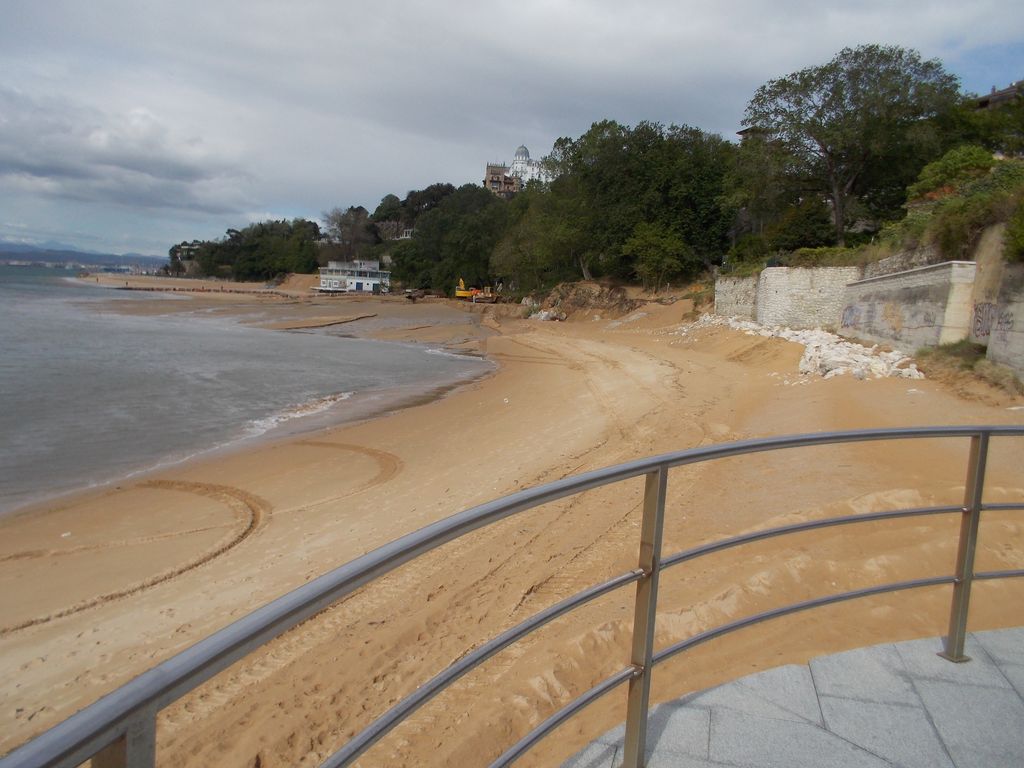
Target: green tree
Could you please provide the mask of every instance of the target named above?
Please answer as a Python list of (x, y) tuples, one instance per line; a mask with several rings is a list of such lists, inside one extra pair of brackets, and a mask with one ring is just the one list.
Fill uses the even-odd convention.
[(256, 222), (242, 230), (228, 229), (223, 239), (200, 243), (194, 242), (190, 245), (197, 246), (195, 261), (201, 275), (244, 280), (267, 280), (291, 272), (310, 273), (317, 267), (317, 241), (320, 235), (317, 223), (302, 219)]
[(198, 246), (199, 242), (195, 241), (191, 244), (186, 241), (182, 242), (171, 247), (168, 252), (169, 260), (165, 272), (170, 276), (179, 277), (185, 273), (186, 268), (183, 262), (183, 253), (191, 253), (190, 245)]
[(661, 225), (643, 222), (635, 227), (632, 235), (626, 241), (622, 247), (623, 252), (633, 260), (636, 275), (640, 277), (645, 288), (657, 291), (671, 279), (687, 271), (695, 271), (695, 267), (699, 267), (699, 261), (695, 260), (693, 251), (678, 234)]
[(835, 232), (828, 207), (818, 196), (811, 196), (787, 208), (777, 220), (765, 230), (765, 236), (769, 247), (775, 251), (791, 251), (801, 248), (814, 248), (834, 244)]
[(528, 185), (527, 189), (517, 195), (509, 202), (507, 225), (491, 256), (490, 267), (492, 275), (503, 280), (509, 288), (515, 287), (518, 291), (530, 291), (559, 282), (583, 277), (589, 279), (585, 261), (578, 258), (582, 247), (582, 237), (577, 212), (569, 208), (577, 199), (553, 194), (547, 187)]
[(335, 247), (331, 249), (333, 255), (345, 261), (350, 261), (361, 258), (362, 254), (378, 242), (378, 238), (372, 226), (368, 212), (363, 206), (351, 206), (345, 210), (337, 207), (323, 213), (323, 217), (326, 227), (325, 233)]
[(491, 255), (505, 230), (508, 212), (507, 203), (480, 186), (467, 184), (446, 196), (419, 217), (413, 238), (402, 243), (392, 251), (394, 278), (408, 287), (427, 288), (451, 293), (460, 276), (470, 285), (485, 285), (490, 283), (489, 263)]
[(775, 142), (767, 140), (763, 132), (754, 130), (745, 133), (739, 146), (733, 154), (732, 161), (725, 175), (722, 205), (734, 212), (733, 235), (734, 242), (746, 236), (758, 237), (764, 234), (766, 228), (782, 216), (787, 207), (798, 201), (805, 185), (791, 173), (789, 155)]
[(1011, 101), (986, 108), (979, 108), (979, 96), (969, 94), (962, 99), (956, 110), (945, 116), (941, 123), (941, 129), (947, 139), (947, 147), (968, 144), (979, 145), (993, 153), (999, 153), (1009, 156), (1024, 156), (1024, 97), (1019, 97)]
[(402, 202), (402, 220), (405, 227), (414, 229), (420, 216), (439, 206), (444, 199), (455, 193), (456, 189), (451, 183), (435, 183), (421, 190), (412, 190), (407, 193), (406, 197)]
[(556, 177), (549, 187), (552, 198), (557, 201), (559, 229), (586, 279), (592, 271), (630, 280), (636, 273), (633, 254), (622, 249), (640, 222), (655, 223), (678, 234), (706, 264), (716, 263), (724, 252), (733, 213), (724, 203), (725, 193), (724, 181), (734, 148), (720, 137), (686, 126), (665, 126), (645, 121), (631, 128), (609, 120), (597, 122), (579, 139), (559, 138), (546, 162)]
[(400, 221), (402, 214), (402, 202), (395, 194), (387, 194), (382, 199), (370, 218), (375, 222), (394, 221)]
[(852, 200), (856, 198), (859, 181), (869, 173), (902, 161), (908, 150), (928, 140), (921, 124), (953, 109), (958, 99), (957, 78), (946, 72), (937, 60), (924, 61), (916, 51), (890, 46), (866, 45), (842, 50), (827, 64), (807, 68), (761, 85), (747, 107), (743, 125), (763, 131), (770, 141), (778, 142), (794, 160), (799, 174), (816, 181), (819, 191), (831, 201), (837, 242), (845, 244), (845, 227)]

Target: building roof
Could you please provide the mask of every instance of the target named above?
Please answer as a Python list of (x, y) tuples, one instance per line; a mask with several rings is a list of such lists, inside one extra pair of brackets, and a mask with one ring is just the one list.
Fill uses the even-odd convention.
[(1024, 95), (1024, 80), (1013, 83), (1005, 88), (998, 90), (993, 86), (990, 93), (979, 97), (977, 101), (977, 105), (979, 109), (989, 108), (1013, 101)]

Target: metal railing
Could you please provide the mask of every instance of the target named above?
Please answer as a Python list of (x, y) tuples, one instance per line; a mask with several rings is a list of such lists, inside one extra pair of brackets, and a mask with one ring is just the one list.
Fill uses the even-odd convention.
[[(150, 670), (0, 759), (0, 768), (73, 767), (91, 758), (94, 768), (149, 768), (155, 765), (157, 712), (243, 657), (366, 584), (417, 557), (470, 532), (529, 509), (585, 491), (643, 475), (645, 480), (638, 567), (554, 604), (471, 651), (388, 710), (323, 763), (324, 767), (348, 766), (390, 730), (464, 674), (519, 639), (569, 611), (628, 584), (637, 584), (630, 664), (565, 706), (505, 751), (492, 765), (506, 766), (576, 712), (623, 683), (628, 683), (624, 767), (639, 768), (643, 763), (652, 669), (659, 663), (711, 639), (769, 619), (829, 604), (877, 594), (945, 584), (953, 584), (949, 626), (942, 655), (953, 661), (965, 661), (964, 644), (972, 581), (1024, 576), (1024, 570), (973, 571), (981, 512), (988, 510), (1024, 510), (1024, 504), (983, 504), (985, 471), (991, 437), (1024, 437), (1024, 427), (977, 426), (913, 428), (824, 433), (742, 441), (664, 454), (571, 477), (485, 503), (397, 539), (286, 594)], [(661, 550), (669, 469), (734, 456), (783, 449), (869, 441), (938, 438), (970, 440), (963, 504), (886, 511), (815, 520), (744, 534), (663, 557)], [(653, 645), (660, 573), (672, 566), (739, 545), (798, 532), (871, 521), (954, 513), (962, 515), (955, 569), (951, 575), (877, 585), (803, 601), (746, 617), (698, 634), (655, 653)]]

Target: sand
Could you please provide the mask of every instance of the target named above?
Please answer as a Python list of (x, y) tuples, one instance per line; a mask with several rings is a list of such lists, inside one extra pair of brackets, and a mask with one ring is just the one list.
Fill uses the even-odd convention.
[[(968, 401), (932, 381), (830, 379), (790, 386), (802, 350), (797, 345), (716, 328), (683, 337), (675, 334), (689, 304), (652, 305), (632, 323), (587, 315), (562, 324), (522, 320), (518, 308), (383, 298), (307, 298), (300, 287), (289, 296), (196, 292), (177, 302), (116, 301), (121, 312), (215, 311), (276, 328), (345, 323), (345, 332), (387, 339), (441, 343), (483, 354), (500, 365), (497, 373), (447, 396), (386, 415), (210, 458), (27, 510), (0, 524), (0, 754), (150, 667), (285, 592), (394, 538), (477, 503), (540, 483), (651, 454), (743, 438), (822, 430), (948, 424), (1024, 424), (1019, 400)], [(451, 544), (360, 591), (225, 672), (159, 716), (158, 762), (176, 766), (315, 765), (376, 715), (471, 648), (555, 601), (636, 565), (641, 482), (631, 481), (525, 513)], [(803, 449), (672, 471), (670, 478), (664, 551), (671, 552), (726, 535), (806, 518), (894, 507), (961, 502), (966, 444), (931, 441)], [(627, 662), (633, 591), (626, 588), (564, 618), (499, 655), (420, 711), (364, 757), (361, 765), (484, 765), (553, 710)], [(661, 648), (704, 628), (787, 602), (862, 585), (951, 571), (956, 520), (919, 519), (800, 535), (730, 551), (665, 572), (655, 642)], [(654, 693), (659, 700), (775, 665), (878, 642), (945, 633), (949, 588), (931, 588), (848, 603), (764, 624), (710, 643), (656, 669)], [(524, 765), (554, 765), (624, 718), (624, 691), (595, 704), (525, 756)], [(974, 629), (1024, 624), (1024, 579), (977, 584), (970, 619)], [(989, 513), (982, 534), (978, 568), (1024, 568), (1024, 527), (1019, 513)], [(990, 500), (1024, 500), (1024, 440), (996, 440), (988, 474)]]

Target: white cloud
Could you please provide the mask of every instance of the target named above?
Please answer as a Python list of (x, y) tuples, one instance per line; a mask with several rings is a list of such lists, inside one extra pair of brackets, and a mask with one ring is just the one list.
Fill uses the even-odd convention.
[(118, 115), (56, 96), (38, 100), (22, 92), (0, 87), (0, 112), (7, 116), (0, 124), (0, 179), (18, 191), (68, 199), (150, 208), (185, 209), (224, 213), (235, 211), (242, 200), (245, 175), (212, 154), (198, 136), (179, 136), (147, 108), (135, 108)]
[(92, 214), (96, 231), (116, 231), (119, 243), (135, 228), (140, 242), (163, 232), (182, 232), (178, 238), (207, 235), (246, 221), (246, 212), (265, 210), (313, 217), (334, 206), (361, 204), (371, 209), (386, 192), (401, 194), (436, 181), (478, 182), (485, 161), (509, 157), (520, 142), (541, 157), (558, 136), (578, 136), (599, 118), (685, 123), (729, 136), (738, 128), (747, 99), (766, 80), (828, 59), (843, 46), (868, 42), (895, 43), (959, 65), (982, 84), (966, 84), (980, 90), (1024, 76), (1024, 72), (991, 72), (979, 63), (993, 46), (1024, 46), (1024, 14), (1007, 13), (1005, 3), (909, 0), (899, 5), (878, 0), (849, 3), (791, 0), (770, 4), (746, 1), (714, 5), (674, 0), (628, 4), (606, 0), (526, 0), (492, 3), (443, 0), (428, 5), (314, 1), (286, 5), (265, 0), (178, 1), (142, 0), (49, 0), (45, 3), (11, 0), (0, 30), (0, 210), (22, 209), (26, 215), (53, 215), (61, 203)]

